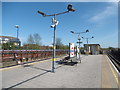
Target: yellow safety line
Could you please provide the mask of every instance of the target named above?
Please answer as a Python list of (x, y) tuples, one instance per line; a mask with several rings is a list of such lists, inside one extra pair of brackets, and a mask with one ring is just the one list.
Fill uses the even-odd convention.
[[(17, 68), (22, 66), (20, 65), (16, 65), (18, 66), (9, 67), (0, 69), (0, 71), (12, 69)], [(31, 65), (39, 63), (42, 63), (46, 61), (52, 60), (53, 59), (48, 59), (46, 60), (41, 61), (30, 63), (26, 64), (29, 65)], [(59, 59), (61, 58), (56, 58)], [(56, 60), (55, 59), (55, 61), (56, 61)]]
[(56, 61), (56, 58), (51, 59), (54, 61)]
[(0, 69), (0, 71), (11, 69), (20, 67), (22, 65), (18, 65), (16, 66), (5, 68)]
[[(114, 77), (118, 85), (118, 79), (113, 69), (110, 64), (110, 62), (108, 62), (109, 65)], [(107, 59), (107, 61), (108, 61), (108, 60)]]
[(39, 62), (28, 63), (28, 65), (36, 64), (39, 63), (43, 63), (43, 62), (51, 60), (52, 59), (47, 59), (49, 60), (37, 61)]
[[(21, 65), (16, 65), (18, 66), (9, 67), (0, 69), (0, 71), (12, 69), (17, 68), (23, 66)], [(38, 62), (29, 63), (26, 65), (30, 65), (40, 63), (50, 60), (52, 59), (47, 59), (49, 60), (38, 61)]]

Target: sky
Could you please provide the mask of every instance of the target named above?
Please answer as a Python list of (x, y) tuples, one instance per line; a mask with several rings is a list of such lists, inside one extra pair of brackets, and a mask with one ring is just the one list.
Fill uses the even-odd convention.
[[(19, 25), (19, 37), (23, 45), (26, 41), (29, 35), (32, 34), (37, 33), (41, 36), (43, 45), (51, 45), (53, 41), (53, 28), (49, 27), (52, 25), (52, 18), (54, 17), (44, 17), (37, 13), (38, 10), (45, 12), (47, 14), (53, 14), (65, 11), (67, 11), (67, 6), (68, 4), (72, 4), (74, 9), (77, 10), (74, 12), (70, 12), (56, 17), (59, 22), (56, 29), (56, 37), (61, 38), (63, 44), (67, 45), (70, 43), (75, 43), (76, 45), (78, 35), (70, 33), (70, 31), (79, 32), (85, 32), (88, 28), (90, 32), (88, 33), (81, 34), (81, 37), (88, 38), (94, 36), (94, 38), (93, 39), (89, 39), (89, 44), (100, 44), (102, 48), (113, 47), (118, 47), (118, 4), (114, 2), (2, 2), (2, 35), (7, 36), (11, 36), (16, 37), (16, 30), (15, 25)], [(82, 43), (83, 42), (81, 46), (84, 44), (86, 44), (86, 40), (85, 39), (81, 39)]]

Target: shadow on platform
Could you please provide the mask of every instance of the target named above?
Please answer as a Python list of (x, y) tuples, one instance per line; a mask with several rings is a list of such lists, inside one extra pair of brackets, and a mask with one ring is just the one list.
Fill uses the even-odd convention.
[(56, 61), (56, 63), (60, 64), (73, 66), (74, 65), (78, 63), (78, 62), (67, 61), (61, 60), (60, 61)]
[[(49, 72), (53, 73), (55, 73), (50, 70), (45, 69), (36, 67), (33, 67), (33, 65), (24, 65), (24, 67), (27, 67), (36, 69), (44, 71), (43, 73), (37, 75), (26, 80), (20, 82), (7, 88), (3, 88), (2, 90), (8, 90), (13, 88), (19, 85), (29, 81), (36, 78), (46, 74)], [(59, 66), (54, 69), (57, 69), (63, 66)]]

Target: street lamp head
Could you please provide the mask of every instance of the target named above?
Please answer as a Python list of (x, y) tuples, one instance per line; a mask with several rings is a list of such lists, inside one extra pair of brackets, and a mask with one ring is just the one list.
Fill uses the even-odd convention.
[(19, 28), (19, 25), (15, 25), (15, 28)]
[(72, 33), (74, 33), (74, 31), (69, 31)]
[(86, 31), (87, 32), (89, 32), (88, 28)]
[(69, 4), (67, 8), (69, 12), (70, 11), (74, 11), (73, 12), (76, 10), (72, 8), (72, 4)]
[(37, 12), (43, 16), (46, 16), (46, 14), (40, 11)]

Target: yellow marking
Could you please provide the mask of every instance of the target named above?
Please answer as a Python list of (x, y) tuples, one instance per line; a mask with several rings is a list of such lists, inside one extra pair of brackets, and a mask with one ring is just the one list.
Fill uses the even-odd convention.
[(56, 49), (56, 46), (52, 47), (55, 49)]
[(54, 61), (56, 61), (56, 58), (51, 59)]
[[(15, 68), (21, 67), (21, 65), (19, 65), (15, 66), (6, 68), (0, 69), (0, 71), (7, 70)], [(30, 65), (40, 63), (51, 60), (52, 59), (47, 59), (49, 60), (38, 61), (38, 62), (29, 63), (26, 65)]]
[(81, 53), (78, 54), (81, 55)]
[(19, 66), (15, 66), (6, 68), (0, 69), (0, 71), (11, 69), (20, 67), (22, 65), (17, 65)]
[[(118, 78), (115, 73), (109, 62), (108, 63), (109, 65), (114, 77), (117, 83), (118, 85), (119, 83), (118, 82)], [(107, 59), (107, 61), (108, 61), (108, 60)]]

